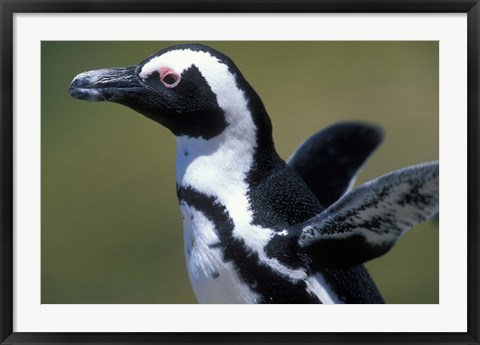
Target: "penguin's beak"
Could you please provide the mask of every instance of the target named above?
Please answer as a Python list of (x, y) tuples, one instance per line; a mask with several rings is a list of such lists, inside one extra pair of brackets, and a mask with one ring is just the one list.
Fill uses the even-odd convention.
[(84, 72), (76, 76), (71, 83), (69, 90), (69, 94), (76, 99), (91, 101), (108, 101), (117, 102), (137, 91), (142, 86), (136, 72), (137, 66), (132, 66), (128, 67), (103, 69)]

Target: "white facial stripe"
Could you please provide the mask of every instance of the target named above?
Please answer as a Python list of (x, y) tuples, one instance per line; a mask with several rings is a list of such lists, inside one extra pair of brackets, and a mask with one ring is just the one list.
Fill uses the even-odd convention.
[(167, 68), (172, 70), (180, 75), (193, 65), (197, 67), (200, 72), (217, 98), (218, 105), (225, 111), (227, 123), (231, 125), (235, 123), (240, 130), (240, 135), (249, 130), (253, 132), (253, 124), (248, 110), (246, 106), (247, 101), (244, 94), (237, 86), (235, 77), (229, 70), (227, 65), (223, 63), (216, 57), (205, 51), (195, 51), (188, 49), (179, 49), (170, 51), (153, 58), (144, 65), (139, 75), (143, 80), (149, 77), (152, 73), (156, 72), (160, 73), (161, 68)]
[[(156, 72), (160, 72), (161, 68), (168, 68), (173, 70), (180, 74), (186, 69), (192, 65), (193, 61), (189, 61), (182, 58), (183, 52), (186, 52), (190, 50), (173, 50), (175, 51), (168, 52), (162, 55), (153, 58), (143, 66), (141, 71), (139, 74), (140, 78), (145, 79), (149, 77), (152, 73)], [(177, 55), (177, 58), (174, 56)], [(181, 52), (181, 54), (177, 54)]]
[(183, 49), (179, 50), (173, 50), (153, 58), (144, 65), (139, 75), (143, 80), (155, 72), (159, 72), (161, 68), (170, 68), (180, 74), (187, 70), (190, 66), (195, 65), (200, 69), (202, 69), (206, 72), (215, 72), (215, 65), (221, 64), (219, 60), (208, 53), (204, 51), (193, 51), (189, 49)]

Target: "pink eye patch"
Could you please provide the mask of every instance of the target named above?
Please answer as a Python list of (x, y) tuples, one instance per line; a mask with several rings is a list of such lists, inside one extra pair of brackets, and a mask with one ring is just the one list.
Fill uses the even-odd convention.
[(177, 86), (181, 79), (180, 75), (173, 70), (167, 67), (161, 67), (160, 70), (160, 79), (163, 85), (168, 88), (173, 88), (173, 87)]

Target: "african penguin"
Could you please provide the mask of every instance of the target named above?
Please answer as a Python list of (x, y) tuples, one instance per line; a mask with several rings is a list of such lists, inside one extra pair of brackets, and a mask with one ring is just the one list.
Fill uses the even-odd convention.
[(185, 256), (189, 277), (198, 301), (204, 303), (383, 303), (383, 299), (362, 263), (386, 253), (409, 228), (438, 212), (438, 197), (439, 173), (438, 162), (427, 163), (398, 170), (368, 182), (352, 190), (353, 181), (364, 162), (381, 142), (383, 134), (377, 127), (363, 123), (349, 122), (335, 124), (317, 133), (300, 146), (287, 163), (280, 158), (274, 147), (271, 121), (260, 98), (229, 57), (207, 46), (196, 44), (183, 44), (163, 49), (137, 65), (123, 68), (100, 69), (81, 73), (73, 79), (69, 92), (74, 98), (92, 101), (112, 101), (128, 107), (167, 127), (177, 139), (176, 181), (178, 198), (183, 217)]

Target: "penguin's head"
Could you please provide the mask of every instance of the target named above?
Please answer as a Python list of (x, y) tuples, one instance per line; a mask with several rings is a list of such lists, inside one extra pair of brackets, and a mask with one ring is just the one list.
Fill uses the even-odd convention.
[(127, 106), (170, 129), (175, 135), (206, 139), (214, 138), (230, 126), (239, 126), (239, 132), (250, 123), (255, 123), (255, 127), (266, 127), (265, 130), (271, 131), (269, 119), (259, 98), (230, 58), (207, 46), (195, 44), (186, 44), (170, 47), (162, 50), (135, 66), (94, 70), (79, 74), (72, 81), (69, 92), (72, 97), (90, 101), (111, 101)]

